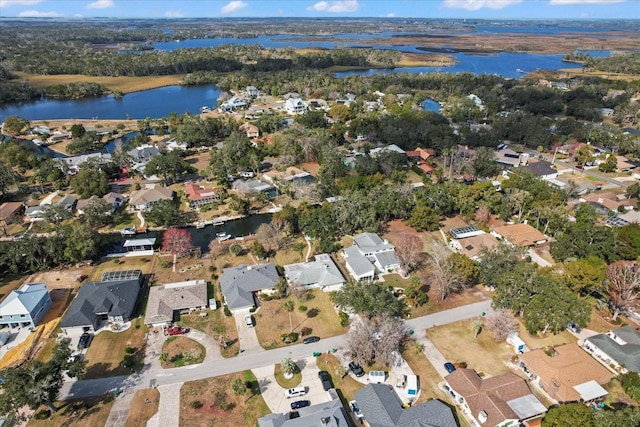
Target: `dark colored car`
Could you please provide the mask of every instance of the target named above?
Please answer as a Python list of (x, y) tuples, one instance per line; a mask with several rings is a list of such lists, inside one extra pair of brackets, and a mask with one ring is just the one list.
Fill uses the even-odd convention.
[(451, 363), (450, 362), (446, 362), (444, 365), (444, 366), (448, 373), (451, 373), (455, 371), (456, 370), (455, 366)]
[(305, 407), (310, 406), (310, 401), (308, 400), (300, 400), (291, 403), (291, 409), (294, 410)]
[(88, 333), (83, 333), (80, 337), (78, 345), (78, 349), (80, 350), (85, 349), (89, 347), (93, 338), (93, 335)]
[(319, 370), (318, 375), (322, 383), (323, 389), (326, 391), (334, 387), (330, 376), (328, 372), (326, 371), (320, 371)]
[(311, 336), (304, 338), (302, 342), (304, 343), (302, 344), (306, 344), (318, 342), (320, 339), (320, 337), (316, 336)]
[(578, 333), (580, 332), (580, 328), (576, 323), (572, 321), (571, 323), (570, 321), (567, 327), (571, 332)]
[(356, 377), (362, 377), (365, 373), (363, 369), (360, 365), (353, 361), (349, 363), (349, 369), (353, 372)]

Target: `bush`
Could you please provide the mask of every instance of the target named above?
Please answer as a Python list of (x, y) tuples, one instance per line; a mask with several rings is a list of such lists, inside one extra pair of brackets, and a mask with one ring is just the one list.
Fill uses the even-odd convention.
[(125, 348), (124, 352), (127, 354), (133, 354), (135, 351), (136, 350), (132, 347), (129, 346)]
[(117, 258), (113, 260), (114, 264), (118, 265), (119, 264), (121, 263), (120, 259), (117, 259)]
[(202, 407), (203, 406), (202, 402), (198, 400), (194, 400), (189, 403), (189, 407), (192, 409), (197, 409)]
[(629, 372), (618, 377), (624, 390), (629, 396), (637, 401), (640, 401), (640, 374), (633, 372)]
[(344, 311), (340, 311), (339, 314), (340, 323), (342, 327), (344, 327), (348, 326), (349, 322), (349, 316)]
[(299, 311), (302, 312), (306, 312), (307, 310), (307, 306), (303, 305), (300, 305), (298, 308)]
[(37, 420), (44, 420), (49, 418), (51, 414), (51, 413), (49, 409), (43, 409), (35, 413), (33, 417)]
[(232, 314), (230, 310), (226, 304), (223, 307), (223, 309), (225, 316), (230, 317)]

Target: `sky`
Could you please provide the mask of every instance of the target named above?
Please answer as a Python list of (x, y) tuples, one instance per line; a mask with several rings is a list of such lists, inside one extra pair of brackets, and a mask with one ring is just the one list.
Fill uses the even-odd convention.
[(512, 19), (640, 19), (640, 0), (278, 0), (232, 0), (220, 1), (198, 0), (5, 0), (0, 0), (0, 18), (11, 17), (49, 17), (72, 18), (95, 17), (130, 18), (205, 18), (242, 17), (374, 17), (429, 18)]

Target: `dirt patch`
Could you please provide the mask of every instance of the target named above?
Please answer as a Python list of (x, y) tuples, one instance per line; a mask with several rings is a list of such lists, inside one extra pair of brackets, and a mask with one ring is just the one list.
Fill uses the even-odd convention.
[(206, 352), (204, 347), (195, 341), (185, 337), (177, 336), (179, 337), (168, 337), (165, 341), (160, 358), (162, 368), (171, 368), (202, 363)]
[[(74, 400), (62, 402), (57, 402), (58, 412), (54, 414), (49, 418), (44, 420), (30, 419), (28, 425), (38, 427), (47, 427), (70, 426), (86, 427), (101, 426), (105, 425), (114, 401), (111, 393), (103, 396), (87, 398), (80, 400)], [(38, 411), (46, 411), (47, 409), (43, 406)]]
[(110, 91), (120, 91), (124, 93), (129, 93), (178, 84), (182, 76), (178, 75), (158, 76), (130, 77), (125, 76), (119, 77), (97, 76), (73, 75), (66, 74), (58, 75), (35, 75), (19, 72), (16, 73), (20, 81), (25, 79), (33, 86), (37, 88), (45, 88), (53, 85), (62, 84), (67, 84), (77, 82), (90, 82), (97, 83), (108, 88)]
[[(199, 171), (201, 171), (208, 167), (210, 162), (211, 156), (209, 152), (205, 152), (199, 153), (186, 157), (185, 159), (191, 166), (195, 168)], [(202, 185), (210, 186), (213, 184), (208, 184), (202, 183)]]
[(158, 411), (160, 394), (156, 388), (151, 389), (143, 389), (137, 391), (133, 398), (126, 424), (124, 425), (127, 427), (134, 427), (145, 426), (148, 420)]
[[(185, 383), (182, 387), (180, 393), (180, 417), (179, 426), (184, 427), (198, 427), (206, 425), (236, 426), (247, 425), (257, 425), (257, 419), (271, 413), (260, 394), (258, 382), (249, 370), (243, 373), (239, 373)], [(247, 391), (243, 396), (239, 396), (234, 393), (231, 385), (238, 378), (247, 385)]]
[(316, 177), (318, 173), (319, 169), (319, 164), (316, 162), (309, 162), (305, 163), (300, 163), (299, 165), (300, 169), (301, 169), (307, 172), (313, 176)]
[(81, 276), (88, 276), (93, 269), (92, 267), (84, 266), (79, 268), (61, 268), (49, 271), (36, 273), (28, 277), (25, 283), (46, 283), (48, 290), (57, 289), (75, 289), (81, 287), (81, 282), (77, 279)]

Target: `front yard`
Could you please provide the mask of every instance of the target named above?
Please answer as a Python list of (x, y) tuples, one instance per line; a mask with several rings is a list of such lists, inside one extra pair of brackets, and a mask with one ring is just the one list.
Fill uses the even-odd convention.
[(339, 360), (332, 354), (323, 353), (315, 360), (319, 369), (327, 371), (331, 376), (336, 389), (340, 390), (347, 401), (353, 400), (356, 392), (365, 386), (354, 379), (349, 375), (343, 376), (345, 373), (345, 367), (341, 365)]
[(227, 347), (221, 347), (221, 352), (224, 357), (232, 357), (236, 356), (239, 350), (239, 342), (235, 322), (233, 316), (228, 317), (224, 315), (222, 307), (214, 311), (209, 311), (206, 317), (199, 316), (199, 313), (181, 314), (179, 322), (180, 325), (204, 332), (219, 343), (226, 341)]
[(423, 352), (421, 347), (413, 340), (409, 340), (405, 345), (401, 352), (402, 356), (409, 365), (415, 374), (419, 377), (420, 389), (420, 396), (416, 403), (421, 403), (431, 399), (441, 398), (446, 395), (438, 388), (438, 383), (442, 381), (440, 375), (433, 366), (427, 359)]
[[(99, 332), (94, 338), (85, 356), (88, 363), (86, 372), (81, 379), (90, 379), (131, 374), (133, 370), (141, 364), (144, 358), (146, 339), (145, 337), (147, 328), (143, 323), (143, 318), (137, 318), (132, 321), (132, 325), (126, 330), (118, 333), (107, 331)], [(125, 358), (130, 360), (127, 365)]]
[(162, 352), (160, 359), (162, 368), (171, 368), (202, 363), (205, 356), (205, 348), (197, 342), (188, 338), (180, 336), (174, 336), (172, 337), (168, 337), (163, 345)]
[[(346, 333), (347, 328), (342, 327), (337, 313), (333, 307), (328, 293), (323, 292), (318, 289), (314, 289), (298, 294), (298, 297), (292, 295), (285, 299), (276, 299), (268, 301), (261, 300), (259, 309), (253, 315), (256, 322), (255, 328), (260, 345), (264, 348), (268, 349), (285, 346), (280, 337), (283, 333), (289, 333), (291, 327), (294, 332), (300, 333), (304, 328), (307, 335), (316, 335), (322, 337), (328, 337)], [(284, 309), (283, 304), (288, 298), (294, 302), (294, 310), (290, 313)], [(301, 311), (301, 307), (307, 310)], [(289, 315), (291, 315), (291, 323)]]
[[(104, 426), (106, 422), (113, 404), (113, 397), (111, 393), (103, 396), (87, 398), (82, 400), (74, 400), (62, 402), (57, 402), (58, 412), (45, 419), (39, 420), (34, 417), (30, 419), (27, 425), (30, 427), (46, 427), (69, 426), (89, 427), (98, 426)], [(36, 413), (48, 410), (43, 406)]]
[(134, 427), (145, 426), (148, 420), (158, 411), (160, 394), (157, 388), (141, 389), (137, 391), (134, 396), (126, 423), (124, 427)]
[[(223, 426), (257, 426), (257, 419), (271, 413), (260, 393), (257, 380), (249, 370), (245, 372), (188, 382), (183, 385), (180, 392), (180, 419), (179, 423), (180, 427)], [(232, 389), (232, 384), (236, 379), (240, 379), (247, 384), (247, 390), (244, 396), (236, 395)]]

